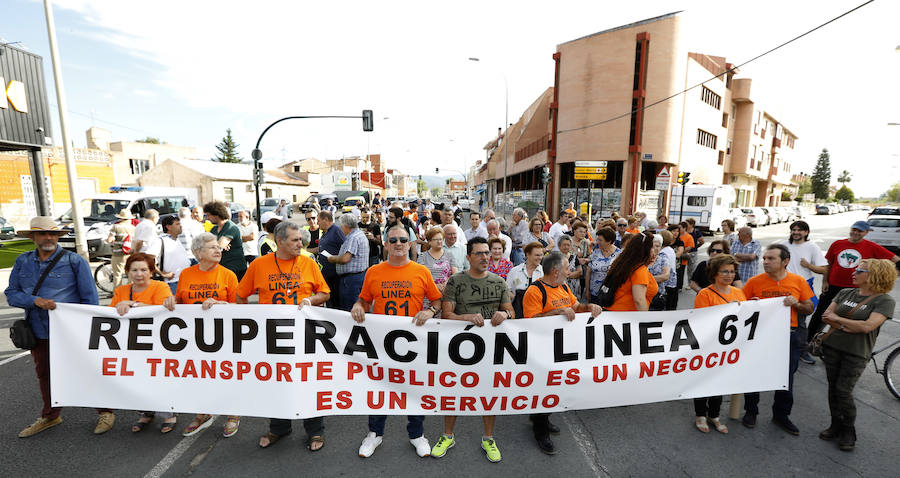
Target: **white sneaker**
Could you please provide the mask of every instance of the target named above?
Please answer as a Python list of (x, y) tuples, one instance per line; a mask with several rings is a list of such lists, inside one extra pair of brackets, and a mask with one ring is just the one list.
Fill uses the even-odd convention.
[(382, 444), (383, 438), (384, 437), (378, 436), (377, 437), (375, 432), (369, 432), (362, 442), (359, 449), (359, 456), (364, 458), (368, 458), (374, 453), (376, 448)]
[(416, 450), (419, 457), (426, 457), (430, 456), (431, 452), (431, 448), (427, 438), (423, 436), (413, 439), (409, 440), (411, 444)]

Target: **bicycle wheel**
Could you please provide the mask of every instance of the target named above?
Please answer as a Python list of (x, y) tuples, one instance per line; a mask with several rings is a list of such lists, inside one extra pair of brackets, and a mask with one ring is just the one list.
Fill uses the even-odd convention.
[(95, 283), (100, 290), (106, 293), (111, 293), (114, 291), (115, 285), (113, 281), (113, 274), (111, 264), (106, 263), (96, 268), (94, 275)]
[(884, 377), (885, 383), (890, 392), (898, 399), (900, 399), (900, 358), (900, 346), (891, 352), (885, 361), (884, 368)]

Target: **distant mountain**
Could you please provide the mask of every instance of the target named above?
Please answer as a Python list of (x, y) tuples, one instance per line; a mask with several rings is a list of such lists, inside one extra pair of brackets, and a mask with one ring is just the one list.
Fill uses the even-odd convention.
[[(422, 179), (426, 182), (427, 187), (430, 189), (436, 187), (444, 188), (446, 184), (446, 180), (449, 179), (460, 181), (462, 180), (462, 176), (458, 174), (456, 175), (446, 175), (442, 176), (428, 175), (422, 175)], [(413, 176), (417, 179), (418, 177), (417, 175)]]

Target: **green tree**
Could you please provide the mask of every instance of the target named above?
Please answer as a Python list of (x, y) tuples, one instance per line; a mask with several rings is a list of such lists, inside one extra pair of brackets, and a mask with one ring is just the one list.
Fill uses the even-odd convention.
[(845, 200), (849, 202), (853, 202), (855, 197), (853, 191), (844, 184), (835, 194), (835, 199), (839, 201), (843, 201)]
[(149, 136), (142, 139), (138, 139), (135, 141), (139, 143), (156, 144), (166, 144), (161, 142), (159, 138), (153, 137), (149, 137)]
[(817, 199), (826, 199), (829, 195), (829, 186), (831, 178), (830, 161), (830, 156), (828, 150), (824, 148), (818, 158), (815, 168), (811, 177), (811, 183), (813, 192)]
[(239, 163), (243, 161), (243, 158), (237, 152), (239, 146), (233, 139), (231, 130), (230, 128), (226, 130), (226, 135), (219, 144), (216, 145), (216, 150), (219, 152), (213, 160), (215, 161), (227, 163)]
[(788, 201), (792, 200), (791, 193), (791, 192), (787, 190), (783, 190), (782, 193), (781, 197), (782, 201)]
[(418, 179), (416, 182), (416, 187), (417, 191), (420, 196), (428, 189), (427, 186), (426, 182), (422, 179)]
[(842, 184), (850, 182), (852, 180), (852, 176), (850, 172), (846, 170), (843, 170), (837, 179), (838, 182)]
[(900, 202), (900, 182), (897, 182), (887, 191), (883, 194), (884, 199), (891, 202)]
[(435, 187), (431, 188), (432, 197), (438, 197), (442, 194), (443, 190), (443, 189), (438, 187)]
[(809, 194), (813, 193), (811, 178), (805, 174), (801, 180), (798, 184), (798, 191), (797, 196), (802, 198), (804, 194)]

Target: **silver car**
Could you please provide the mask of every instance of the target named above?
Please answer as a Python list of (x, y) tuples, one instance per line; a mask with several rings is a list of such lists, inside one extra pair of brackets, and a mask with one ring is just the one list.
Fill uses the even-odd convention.
[(761, 208), (757, 207), (751, 208), (741, 208), (741, 210), (745, 215), (749, 226), (755, 227), (768, 225), (771, 222), (769, 217)]

